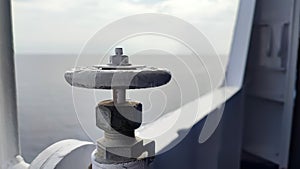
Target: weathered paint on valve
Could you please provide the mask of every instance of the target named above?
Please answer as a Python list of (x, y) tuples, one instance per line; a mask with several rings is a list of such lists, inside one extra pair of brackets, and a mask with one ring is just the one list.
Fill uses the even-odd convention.
[(95, 161), (95, 155), (94, 157), (95, 150), (92, 154), (92, 169), (122, 169), (126, 168), (131, 169), (150, 169), (150, 162), (148, 158), (125, 163), (107, 164), (97, 163), (99, 162)]

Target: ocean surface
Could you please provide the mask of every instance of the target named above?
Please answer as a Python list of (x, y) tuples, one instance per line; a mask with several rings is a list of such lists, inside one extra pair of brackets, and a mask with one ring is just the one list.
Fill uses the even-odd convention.
[[(77, 66), (84, 66), (99, 64), (99, 56), (87, 57), (83, 56), (77, 61), (77, 55), (55, 54), (48, 55), (42, 54), (18, 54), (16, 57), (16, 72), (18, 101), (19, 123), (22, 153), (26, 161), (30, 162), (43, 150), (50, 145), (58, 141), (71, 138), (75, 139), (93, 141), (94, 139), (102, 136), (102, 131), (95, 126), (95, 105), (102, 100), (111, 98), (111, 91), (99, 91), (73, 88), (67, 84), (64, 78), (64, 72), (74, 67), (78, 61)], [(145, 123), (149, 123), (163, 115), (199, 97), (222, 83), (222, 76), (213, 77), (214, 72), (217, 72), (219, 65), (212, 62), (199, 64), (199, 60), (188, 56), (179, 56), (176, 60), (170, 56), (164, 55), (146, 56), (140, 57), (134, 56), (130, 58), (133, 63), (151, 65), (157, 67), (166, 67), (171, 71), (173, 76), (172, 81), (168, 85), (158, 88), (145, 90), (129, 91), (127, 96), (132, 99), (142, 101), (144, 108), (144, 112), (143, 116)], [(104, 58), (103, 64), (108, 58)]]

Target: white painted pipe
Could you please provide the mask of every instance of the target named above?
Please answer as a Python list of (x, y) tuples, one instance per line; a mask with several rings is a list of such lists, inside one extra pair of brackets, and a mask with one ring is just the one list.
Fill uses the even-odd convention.
[(95, 145), (91, 142), (81, 141), (79, 140), (70, 139), (66, 140), (60, 141), (50, 146), (41, 152), (32, 162), (29, 169), (88, 169), (91, 163), (90, 156), (95, 147)]
[(22, 162), (22, 158), (18, 155), (20, 154), (19, 143), (18, 126), (17, 117), (16, 94), (16, 90), (14, 66), (14, 61), (13, 38), (12, 33), (11, 10), (11, 4), (10, 0), (0, 0), (0, 168), (6, 169), (18, 165)]

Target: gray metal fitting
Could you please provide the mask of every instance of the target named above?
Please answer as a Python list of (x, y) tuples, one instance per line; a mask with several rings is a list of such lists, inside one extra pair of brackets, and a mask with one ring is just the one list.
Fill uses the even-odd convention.
[(154, 157), (155, 153), (155, 142), (150, 140), (144, 140), (144, 139), (128, 137), (121, 134), (110, 134), (106, 133), (104, 138), (99, 139), (97, 142), (97, 150), (95, 153), (95, 160), (99, 162), (100, 163), (115, 163), (122, 162), (122, 163), (126, 162), (133, 161), (150, 157)]
[(134, 130), (140, 127), (140, 126), (142, 122), (142, 104), (137, 102), (126, 102), (122, 104), (116, 104), (111, 100), (108, 100), (100, 102), (96, 108), (96, 125), (100, 128), (106, 132), (111, 133), (115, 133), (117, 132), (126, 136), (130, 137), (134, 137)]

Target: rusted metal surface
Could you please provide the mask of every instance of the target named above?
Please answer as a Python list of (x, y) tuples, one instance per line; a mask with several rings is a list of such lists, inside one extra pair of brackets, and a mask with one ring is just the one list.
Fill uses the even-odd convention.
[(129, 162), (121, 163), (107, 164), (103, 163), (99, 163), (94, 160), (96, 159), (92, 159), (92, 169), (126, 169), (149, 169), (151, 165), (153, 159), (151, 158), (146, 158), (142, 160), (137, 160)]
[(138, 102), (133, 102), (133, 101), (122, 103), (124, 104), (115, 104), (114, 101), (108, 100), (100, 102), (96, 108), (96, 125), (103, 130), (108, 133), (119, 133), (129, 137), (135, 137), (134, 132), (135, 129), (139, 128), (142, 122), (142, 104)]
[(152, 67), (148, 67), (141, 65), (133, 65), (129, 63), (129, 57), (123, 54), (122, 48), (116, 48), (116, 54), (110, 57), (109, 63), (105, 65), (99, 65), (87, 67), (78, 67), (66, 72), (65, 74), (65, 78), (68, 83), (73, 86), (78, 87), (96, 89), (136, 89), (156, 87), (161, 86), (168, 83), (171, 79), (171, 73), (166, 69), (156, 68)]
[(79, 67), (65, 73), (65, 78), (68, 83), (73, 86), (77, 87), (95, 89), (111, 89), (115, 88), (136, 89), (156, 87), (163, 85), (169, 82), (171, 78), (171, 74), (168, 70), (150, 67), (143, 67), (131, 69), (124, 69), (123, 67), (111, 69), (102, 68), (97, 66), (93, 66), (89, 67)]

